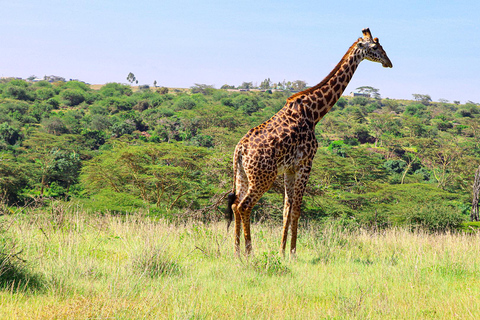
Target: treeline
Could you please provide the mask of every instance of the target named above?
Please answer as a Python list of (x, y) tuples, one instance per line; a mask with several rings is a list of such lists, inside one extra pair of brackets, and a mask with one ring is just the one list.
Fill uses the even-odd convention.
[[(283, 107), (289, 92), (229, 92), (199, 85), (185, 91), (143, 87), (135, 93), (130, 86), (111, 82), (93, 91), (89, 85), (77, 81), (59, 82), (11, 80), (0, 83), (0, 194), (4, 210), (10, 206), (48, 203), (47, 199), (59, 199), (78, 202), (87, 209), (94, 211), (127, 212), (140, 209), (172, 218), (190, 216), (204, 219), (219, 218), (222, 212), (212, 209), (203, 210), (231, 188), (231, 158), (235, 145), (248, 129), (266, 120)], [(382, 99), (378, 98), (358, 97), (342, 97), (331, 112), (315, 128), (320, 145), (304, 200), (305, 220), (339, 217), (346, 221), (379, 227), (399, 224), (426, 225), (435, 230), (457, 225), (468, 217), (474, 171), (480, 163), (480, 107), (474, 103), (454, 104), (445, 101), (437, 103), (425, 98), (412, 101)], [(283, 200), (281, 178), (255, 208), (254, 220), (281, 219)]]

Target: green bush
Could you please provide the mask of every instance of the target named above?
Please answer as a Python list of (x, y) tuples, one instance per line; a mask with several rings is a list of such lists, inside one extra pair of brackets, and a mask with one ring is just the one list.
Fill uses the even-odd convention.
[(442, 204), (428, 204), (421, 207), (417, 210), (414, 210), (406, 213), (405, 218), (407, 224), (413, 228), (420, 228), (432, 232), (442, 232), (451, 231), (462, 227), (462, 223), (466, 220), (466, 216), (462, 215), (458, 209)]
[(174, 110), (178, 111), (183, 110), (189, 110), (193, 109), (196, 105), (196, 102), (191, 97), (187, 96), (181, 96), (175, 100), (174, 105), (173, 103)]
[(254, 270), (262, 274), (265, 274), (269, 276), (280, 275), (285, 275), (290, 273), (292, 271), (288, 267), (284, 265), (283, 259), (279, 255), (279, 253), (275, 251), (269, 252), (264, 252), (260, 255), (253, 258), (252, 263)]
[(60, 96), (64, 103), (69, 106), (76, 106), (85, 101), (85, 92), (79, 89), (66, 89), (60, 93)]
[(395, 173), (399, 174), (404, 172), (406, 164), (406, 162), (402, 160), (387, 160), (383, 165), (385, 169), (386, 169), (391, 173)]
[(342, 157), (346, 157), (347, 155), (347, 149), (346, 145), (343, 140), (339, 140), (335, 141), (332, 141), (328, 147), (327, 146), (327, 150), (331, 151), (333, 153), (338, 155)]

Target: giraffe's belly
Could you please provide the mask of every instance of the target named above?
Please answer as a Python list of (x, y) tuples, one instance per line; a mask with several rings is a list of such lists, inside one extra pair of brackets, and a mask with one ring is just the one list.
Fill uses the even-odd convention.
[(315, 153), (313, 152), (307, 152), (303, 146), (294, 148), (291, 152), (287, 152), (282, 155), (277, 161), (277, 173), (278, 175), (282, 174), (286, 172), (295, 172), (301, 167), (302, 167), (312, 159)]
[(282, 174), (286, 172), (295, 172), (299, 164), (303, 160), (304, 156), (303, 152), (295, 152), (294, 154), (290, 154), (286, 155), (280, 159), (281, 160), (277, 162), (277, 174)]

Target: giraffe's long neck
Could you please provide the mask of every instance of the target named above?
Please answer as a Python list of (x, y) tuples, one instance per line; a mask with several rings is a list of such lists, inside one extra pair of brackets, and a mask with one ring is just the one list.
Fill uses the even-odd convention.
[(320, 83), (313, 87), (295, 94), (288, 98), (287, 102), (294, 103), (296, 102), (301, 103), (306, 107), (305, 111), (308, 117), (316, 124), (333, 106), (341, 96), (351, 79), (359, 64), (364, 58), (363, 52), (357, 48), (357, 40), (349, 49), (341, 60), (325, 79), (323, 79)]

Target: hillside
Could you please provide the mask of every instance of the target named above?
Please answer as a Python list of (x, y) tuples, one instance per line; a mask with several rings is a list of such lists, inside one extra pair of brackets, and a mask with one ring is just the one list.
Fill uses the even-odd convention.
[[(0, 82), (0, 191), (3, 207), (48, 204), (48, 199), (59, 199), (77, 202), (87, 210), (102, 212), (126, 212), (141, 210), (175, 219), (187, 216), (204, 219), (220, 219), (222, 214), (217, 210), (203, 210), (231, 188), (231, 158), (236, 142), (251, 128), (268, 119), (284, 105), (289, 92), (231, 92), (211, 88), (177, 89), (133, 87), (116, 83), (93, 87), (77, 81), (51, 83), (44, 81), (32, 83), (21, 80)], [(335, 217), (367, 225), (428, 224), (439, 218), (444, 225), (432, 225), (433, 229), (457, 225), (468, 218), (474, 172), (480, 163), (480, 107), (474, 103), (460, 104), (427, 101), (375, 99), (358, 96), (341, 98), (332, 111), (323, 118), (315, 130), (320, 146), (304, 200), (304, 221)], [(273, 189), (265, 195), (255, 209), (254, 220), (281, 220), (282, 182), (279, 177)]]

